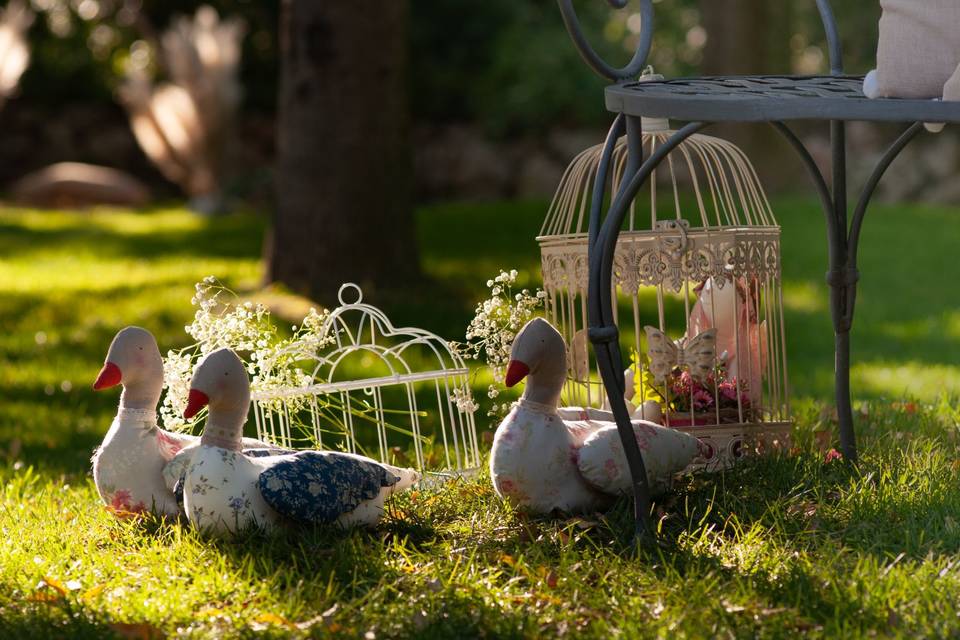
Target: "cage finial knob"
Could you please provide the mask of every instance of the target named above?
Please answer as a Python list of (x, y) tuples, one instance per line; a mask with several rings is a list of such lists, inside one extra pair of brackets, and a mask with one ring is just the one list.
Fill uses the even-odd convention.
[[(341, 306), (354, 305), (362, 304), (363, 297), (362, 290), (359, 285), (352, 283), (345, 283), (340, 288), (338, 292), (338, 301)], [(355, 291), (356, 299), (352, 302), (347, 302), (345, 294), (350, 291)]]

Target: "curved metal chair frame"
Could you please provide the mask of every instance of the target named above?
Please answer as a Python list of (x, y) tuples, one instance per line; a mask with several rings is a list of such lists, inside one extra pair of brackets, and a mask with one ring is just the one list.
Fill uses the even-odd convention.
[[(646, 63), (653, 36), (654, 14), (652, 0), (640, 0), (642, 28), (636, 53), (627, 65), (617, 69), (604, 62), (591, 46), (581, 28), (571, 0), (557, 0), (565, 26), (582, 58), (595, 72), (612, 82), (605, 91), (608, 110), (618, 113), (609, 131), (594, 186), (589, 223), (589, 276), (588, 299), (589, 334), (632, 475), (637, 536), (653, 535), (649, 520), (650, 503), (644, 463), (631, 426), (624, 400), (623, 361), (619, 346), (619, 331), (614, 320), (611, 282), (615, 248), (630, 203), (662, 160), (686, 138), (715, 122), (768, 122), (799, 155), (812, 180), (825, 216), (829, 254), (828, 281), (835, 338), (835, 395), (839, 421), (841, 453), (852, 463), (857, 457), (850, 392), (850, 339), (859, 277), (857, 254), (862, 225), (873, 192), (893, 160), (923, 128), (923, 122), (960, 122), (960, 103), (915, 100), (867, 99), (862, 93), (862, 77), (844, 75), (840, 39), (829, 0), (816, 0), (828, 43), (831, 74), (827, 76), (749, 76), (634, 82)], [(848, 217), (845, 129), (848, 120), (903, 122), (909, 125), (882, 156), (860, 193), (852, 217)], [(783, 121), (798, 119), (829, 120), (832, 152), (832, 189), (801, 141)], [(641, 116), (664, 117), (689, 121), (649, 157), (644, 159), (641, 143)], [(610, 160), (618, 138), (627, 133), (628, 158), (625, 176), (604, 217), (602, 209), (608, 182)], [(606, 0), (614, 8), (624, 8), (629, 0)]]

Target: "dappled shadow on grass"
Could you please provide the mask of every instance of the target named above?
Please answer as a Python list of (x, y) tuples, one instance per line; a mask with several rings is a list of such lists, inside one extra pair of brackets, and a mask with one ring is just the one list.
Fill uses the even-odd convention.
[(662, 523), (667, 539), (683, 541), (707, 533), (725, 544), (739, 545), (750, 532), (762, 531), (778, 538), (785, 547), (804, 552), (822, 548), (839, 549), (888, 561), (901, 553), (913, 559), (953, 555), (960, 551), (960, 526), (951, 520), (960, 510), (960, 488), (950, 462), (923, 443), (908, 447), (903, 455), (887, 452), (878, 455), (865, 448), (865, 457), (856, 467), (837, 461), (825, 465), (821, 454), (803, 454), (796, 456), (751, 460), (718, 476), (695, 479), (669, 501), (674, 509), (681, 508), (687, 512), (670, 511)]
[[(606, 514), (540, 517), (513, 510), (494, 496), (487, 477), (452, 481), (440, 487), (406, 492), (390, 501), (386, 518), (376, 530), (342, 531), (333, 527), (294, 527), (269, 534), (251, 531), (233, 539), (213, 540), (200, 537), (188, 525), (147, 518), (132, 523), (104, 521), (103, 552), (123, 555), (138, 549), (182, 549), (195, 559), (175, 569), (178, 582), (198, 574), (197, 561), (244, 589), (263, 584), (277, 602), (298, 602), (289, 615), (299, 623), (341, 603), (329, 617), (355, 638), (375, 619), (379, 635), (399, 637), (556, 634), (559, 624), (582, 624), (598, 635), (611, 618), (618, 627), (630, 620), (656, 621), (648, 609), (661, 600), (679, 607), (697, 603), (687, 630), (712, 619), (747, 636), (772, 626), (796, 633), (816, 627), (837, 628), (837, 616), (846, 616), (861, 628), (882, 628), (888, 609), (874, 602), (865, 609), (856, 582), (879, 576), (896, 555), (905, 551), (904, 570), (958, 552), (956, 544), (916, 545), (892, 523), (918, 513), (951, 508), (957, 491), (947, 488), (950, 467), (920, 437), (899, 459), (896, 448), (865, 442), (866, 457), (858, 471), (839, 463), (824, 464), (821, 454), (806, 449), (798, 455), (749, 460), (726, 473), (692, 476), (654, 504), (661, 531), (660, 546), (635, 547), (632, 540), (632, 502), (624, 497)], [(914, 485), (911, 500), (897, 498), (910, 487), (905, 475), (931, 475), (935, 466), (948, 469), (927, 485)], [(235, 610), (241, 597), (212, 589), (208, 608)], [(850, 526), (859, 519), (886, 533), (859, 536)], [(87, 623), (100, 626), (104, 609), (89, 609)], [(197, 620), (198, 629), (218, 628), (216, 619)], [(26, 609), (19, 614), (28, 630), (33, 623)], [(884, 475), (884, 469), (900, 467), (904, 473)], [(896, 567), (884, 588), (899, 578)], [(571, 597), (579, 599), (575, 607), (564, 608)], [(252, 614), (238, 624), (251, 625)], [(927, 524), (906, 524), (916, 530)]]
[[(92, 455), (103, 439), (117, 411), (119, 389), (95, 393), (88, 389), (74, 390), (66, 394), (59, 388), (48, 390), (24, 383), (6, 386), (11, 399), (3, 401), (2, 412), (3, 418), (0, 422), (0, 463), (15, 441), (17, 454), (9, 459), (10, 464), (18, 461), (34, 466), (47, 475), (85, 475), (90, 473)], [(245, 427), (245, 435), (255, 436), (255, 426), (251, 420)]]
[[(161, 540), (197, 536), (208, 550), (245, 580), (270, 584), (271, 591), (281, 599), (287, 594), (313, 606), (334, 599), (335, 605), (323, 614), (323, 620), (314, 620), (319, 633), (355, 637), (364, 631), (363, 620), (376, 620), (396, 606), (413, 607), (413, 613), (380, 623), (380, 632), (390, 637), (528, 637), (526, 629), (531, 623), (528, 616), (519, 611), (505, 611), (482, 590), (472, 590), (442, 582), (445, 571), (429, 571), (430, 579), (417, 568), (425, 556), (419, 556), (418, 546), (435, 562), (453, 562), (455, 558), (437, 556), (430, 543), (441, 544), (445, 535), (428, 525), (419, 524), (392, 506), (382, 525), (375, 529), (343, 530), (335, 526), (288, 526), (269, 533), (253, 529), (222, 539), (200, 537), (186, 522), (170, 522), (150, 516), (142, 518), (133, 525), (140, 535)], [(475, 551), (471, 549), (451, 552), (466, 558)]]
[(119, 629), (111, 627), (109, 620), (99, 615), (93, 610), (65, 599), (61, 599), (48, 603), (25, 603), (25, 606), (11, 607), (0, 606), (0, 637), (11, 639), (25, 639), (70, 638), (78, 640), (98, 640), (115, 637)]

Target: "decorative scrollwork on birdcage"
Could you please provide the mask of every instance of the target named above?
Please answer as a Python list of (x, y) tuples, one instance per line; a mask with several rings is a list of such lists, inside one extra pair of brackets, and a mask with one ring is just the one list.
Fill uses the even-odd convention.
[[(705, 444), (699, 466), (724, 466), (751, 450), (767, 450), (788, 440), (790, 425), (781, 288), (780, 229), (747, 156), (727, 141), (697, 133), (674, 149), (650, 182), (649, 191), (632, 203), (626, 228), (618, 235), (611, 282), (622, 336), (631, 340), (632, 366), (625, 372), (627, 392), (635, 417), (650, 417), (650, 401), (658, 404), (663, 423), (696, 434)], [(585, 342), (587, 325), (588, 253), (587, 213), (603, 146), (599, 145), (582, 152), (567, 169), (538, 238), (549, 319), (559, 327), (577, 357), (571, 359), (564, 399), (568, 405), (601, 407), (606, 397), (594, 362), (590, 363), (588, 349), (574, 347)], [(682, 355), (659, 384), (651, 378), (645, 325), (660, 331), (679, 353), (705, 331), (716, 329), (717, 345), (712, 373), (699, 381), (684, 365)], [(644, 121), (644, 155), (651, 154), (673, 134), (666, 121)], [(615, 194), (626, 168), (627, 146), (622, 139), (615, 148), (611, 162), (612, 188)], [(649, 197), (649, 213), (639, 206)]]
[[(284, 446), (309, 446), (359, 453), (395, 464), (414, 466), (419, 470), (449, 473), (469, 473), (478, 469), (480, 459), (468, 368), (445, 340), (427, 330), (394, 326), (382, 311), (363, 302), (360, 287), (346, 283), (339, 292), (340, 306), (331, 312), (321, 328), (317, 343), (322, 345), (304, 366), (312, 382), (301, 386), (254, 392), (252, 399), (258, 436)], [(352, 292), (355, 301), (345, 301)]]
[[(614, 259), (614, 279), (617, 286), (629, 291), (644, 286), (658, 286), (663, 284), (675, 292), (680, 292), (685, 281), (702, 281), (715, 276), (719, 289), (729, 277), (737, 278), (754, 275), (766, 278), (778, 276), (780, 271), (779, 230), (773, 228), (764, 230), (753, 229), (724, 232), (690, 232), (686, 250), (679, 254), (660, 238), (623, 231)], [(571, 245), (567, 238), (553, 245), (549, 239), (541, 237), (542, 269), (545, 286), (554, 289), (570, 287), (584, 294), (587, 286), (586, 256), (578, 246)]]

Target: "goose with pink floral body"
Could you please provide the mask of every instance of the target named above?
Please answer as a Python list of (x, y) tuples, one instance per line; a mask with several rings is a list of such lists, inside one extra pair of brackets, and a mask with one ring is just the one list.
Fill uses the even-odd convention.
[[(632, 491), (629, 471), (616, 425), (608, 420), (563, 420), (560, 413), (569, 414), (558, 407), (567, 369), (566, 346), (560, 333), (544, 319), (536, 318), (526, 324), (515, 338), (505, 381), (508, 387), (527, 379), (523, 395), (496, 430), (490, 460), (491, 476), (496, 493), (515, 505), (541, 514), (556, 510), (567, 512), (588, 512), (608, 508), (614, 496)], [(657, 491), (669, 486), (673, 475), (685, 469), (698, 453), (699, 443), (693, 436), (643, 420), (633, 420), (634, 433), (642, 452), (650, 484)]]

